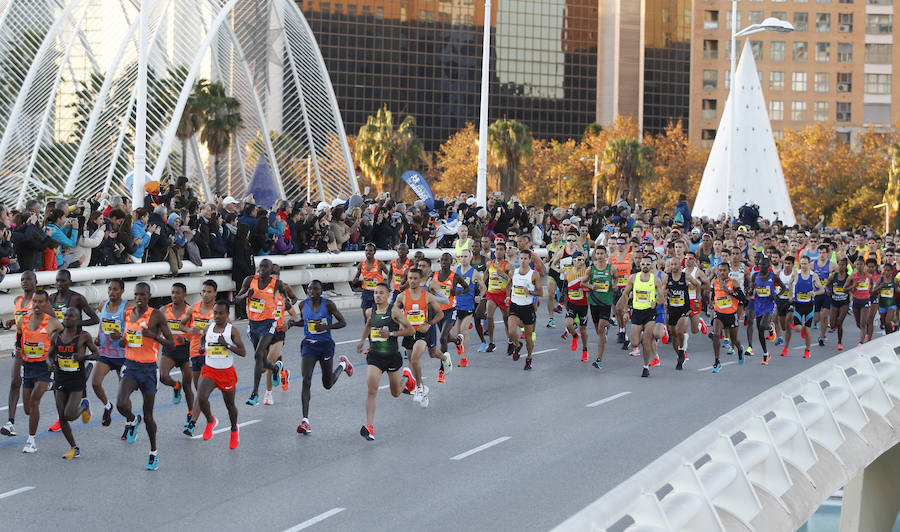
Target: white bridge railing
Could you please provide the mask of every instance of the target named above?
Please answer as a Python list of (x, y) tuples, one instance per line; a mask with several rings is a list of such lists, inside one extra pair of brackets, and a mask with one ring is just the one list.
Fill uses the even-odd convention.
[(898, 443), (898, 433), (894, 428), (900, 421), (900, 360), (894, 350), (900, 345), (900, 334), (891, 334), (831, 358), (770, 389), (714, 421), (557, 527), (556, 531), (721, 531), (726, 530), (793, 531), (803, 524), (827, 497), (858, 475), (871, 462)]

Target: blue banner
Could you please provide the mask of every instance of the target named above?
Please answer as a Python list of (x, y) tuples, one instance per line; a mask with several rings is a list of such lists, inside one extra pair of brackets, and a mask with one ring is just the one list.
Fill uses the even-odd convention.
[(430, 210), (434, 210), (434, 196), (425, 178), (419, 173), (413, 170), (409, 170), (402, 174), (402, 178), (416, 194), (421, 199), (425, 202), (427, 208)]
[(260, 157), (259, 161), (254, 171), (254, 173), (248, 186), (247, 192), (252, 194), (256, 205), (268, 209), (273, 206), (278, 199), (274, 179), (267, 163), (264, 157)]

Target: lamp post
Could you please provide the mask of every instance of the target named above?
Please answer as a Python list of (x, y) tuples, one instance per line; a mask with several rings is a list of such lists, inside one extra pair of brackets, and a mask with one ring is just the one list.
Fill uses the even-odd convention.
[(490, 63), (490, 40), (491, 0), (485, 0), (482, 66), (479, 129), (479, 140), (477, 164), (476, 205), (486, 207), (487, 148), (488, 136), (489, 69)]
[(889, 223), (890, 211), (888, 203), (884, 202), (886, 203), (881, 203), (873, 206), (872, 209), (885, 208), (885, 234), (889, 233)]
[(557, 174), (557, 207), (561, 207), (561, 178), (568, 182), (571, 178), (571, 176), (564, 176), (564, 178), (561, 174)]
[(599, 159), (596, 153), (593, 158), (586, 157), (582, 157), (580, 160), (583, 162), (587, 162), (593, 160), (594, 164), (594, 172), (592, 181), (593, 195), (593, 203), (596, 209), (597, 205), (597, 184), (599, 168)]
[(771, 17), (764, 19), (762, 23), (750, 25), (738, 32), (735, 31), (737, 22), (737, 0), (732, 0), (731, 38), (729, 103), (731, 119), (729, 135), (729, 161), (726, 185), (726, 192), (727, 196), (726, 207), (729, 221), (732, 215), (732, 177), (734, 169), (736, 125), (736, 118), (735, 114), (736, 106), (735, 80), (736, 60), (736, 39), (742, 37), (765, 31), (773, 31), (779, 33), (787, 33), (795, 30), (790, 22)]

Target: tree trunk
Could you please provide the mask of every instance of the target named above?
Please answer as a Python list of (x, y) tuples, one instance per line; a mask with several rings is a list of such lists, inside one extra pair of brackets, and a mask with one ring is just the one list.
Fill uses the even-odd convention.
[[(215, 190), (214, 195), (218, 198), (221, 194), (221, 180), (220, 157), (217, 155), (213, 155), (213, 165), (215, 176)], [(208, 201), (214, 201), (214, 198), (212, 198)]]
[(182, 150), (181, 169), (181, 176), (186, 176), (186, 167), (187, 151), (188, 139), (184, 138), (185, 139), (181, 139)]

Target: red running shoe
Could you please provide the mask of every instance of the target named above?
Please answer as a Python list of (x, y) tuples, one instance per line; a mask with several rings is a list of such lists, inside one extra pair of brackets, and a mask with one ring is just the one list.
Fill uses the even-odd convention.
[(308, 420), (304, 418), (300, 423), (297, 428), (297, 434), (307, 434), (311, 433), (311, 428)]
[(439, 370), (438, 375), (436, 382), (440, 383), (444, 383), (445, 381), (445, 374), (444, 370)]
[(416, 381), (410, 369), (407, 367), (403, 369), (402, 374), (403, 376), (407, 377), (407, 381), (405, 386), (408, 393), (412, 393), (416, 386)]
[(786, 347), (784, 347), (781, 352), (780, 355), (784, 357), (788, 356), (788, 348)]
[(661, 340), (663, 344), (668, 344), (669, 340), (669, 335), (667, 329), (664, 329), (664, 332), (662, 337)]
[(234, 449), (238, 447), (239, 443), (239, 429), (230, 432), (229, 449)]
[(650, 362), (649, 366), (652, 367), (658, 366), (661, 362), (659, 357), (658, 355)]
[(578, 347), (578, 334), (574, 333), (572, 337), (570, 348), (571, 351), (576, 351)]
[(807, 348), (806, 350), (804, 350), (803, 358), (810, 358), (811, 356), (810, 352)]
[(203, 433), (202, 438), (205, 442), (211, 439), (213, 435), (213, 431), (219, 422), (214, 416), (212, 422), (207, 422)]
[(699, 320), (700, 330), (701, 334), (705, 335), (708, 334), (708, 326), (702, 317)]
[(458, 361), (457, 367), (467, 367), (468, 365), (468, 359), (464, 357), (461, 357), (459, 363)]
[(60, 421), (58, 418), (55, 423), (51, 425), (48, 429), (48, 431), (54, 432), (58, 432), (61, 430), (61, 426)]
[(583, 362), (587, 362), (588, 360), (588, 351), (586, 350), (582, 350), (582, 354), (581, 361)]
[(365, 425), (360, 428), (360, 433), (362, 437), (369, 441), (374, 441), (375, 438), (374, 433), (374, 429), (372, 425)]
[(353, 367), (349, 360), (346, 356), (342, 355), (339, 360), (339, 363), (344, 361), (345, 365), (345, 366), (344, 370), (348, 377), (352, 377), (353, 373)]

